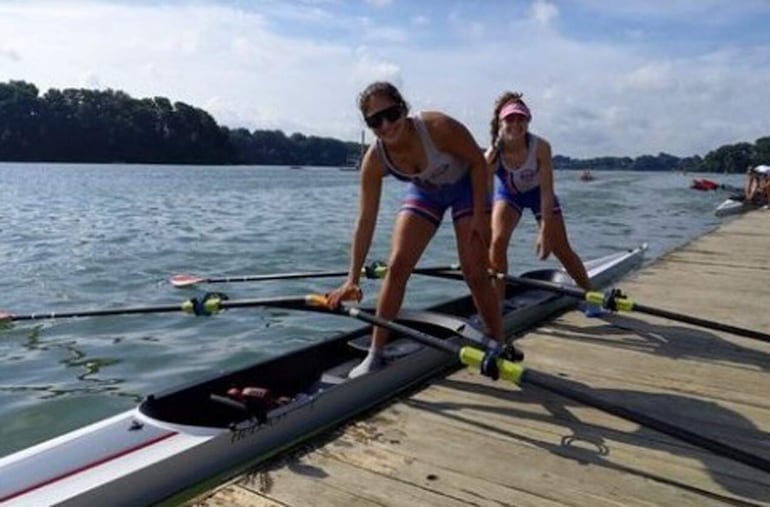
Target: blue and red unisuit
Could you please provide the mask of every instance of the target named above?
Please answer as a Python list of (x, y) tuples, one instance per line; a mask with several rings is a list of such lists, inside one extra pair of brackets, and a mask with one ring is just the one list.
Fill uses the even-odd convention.
[[(415, 174), (409, 174), (397, 168), (389, 158), (382, 142), (378, 139), (376, 143), (376, 151), (386, 170), (396, 178), (408, 183), (401, 209), (402, 212), (414, 213), (425, 218), (437, 226), (440, 224), (446, 210), (451, 207), (454, 222), (473, 213), (473, 191), (470, 173), (470, 164), (436, 148), (420, 115), (408, 118), (413, 123), (426, 153), (427, 165), (423, 171)], [(485, 204), (488, 209), (491, 203), (489, 198)]]
[[(495, 196), (495, 201), (503, 201), (512, 207), (520, 214), (525, 209), (530, 209), (539, 221), (542, 216), (542, 211), (540, 181), (540, 174), (538, 170), (537, 155), (537, 147), (540, 140), (535, 134), (527, 133), (527, 157), (521, 166), (514, 168), (507, 167), (501, 153), (498, 159), (498, 163), (495, 173), (497, 181)], [(558, 198), (554, 194), (554, 202), (553, 213), (560, 214), (561, 210)]]

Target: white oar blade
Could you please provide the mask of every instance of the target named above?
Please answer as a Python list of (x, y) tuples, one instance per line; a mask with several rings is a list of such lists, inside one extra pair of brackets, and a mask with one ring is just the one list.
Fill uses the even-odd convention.
[(205, 281), (205, 278), (197, 277), (193, 275), (183, 274), (173, 276), (170, 280), (170, 283), (175, 287), (180, 288), (192, 286), (200, 283)]

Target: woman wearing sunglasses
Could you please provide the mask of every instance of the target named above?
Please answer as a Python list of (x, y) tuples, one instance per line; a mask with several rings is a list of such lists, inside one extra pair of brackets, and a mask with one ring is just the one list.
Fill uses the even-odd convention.
[[(377, 138), (364, 155), (361, 168), (360, 208), (352, 243), (350, 269), (347, 280), (329, 295), (329, 305), (336, 308), (343, 300), (362, 299), (359, 277), (372, 240), (379, 207), (383, 178), (389, 174), (407, 183), (406, 195), (394, 226), (388, 272), (382, 284), (376, 313), (387, 320), (396, 317), (402, 303), (407, 281), (439, 225), (446, 210), (451, 207), (459, 260), (466, 280), (488, 335), (501, 342), (503, 338), (502, 321), (493, 284), (487, 272), (487, 248), (489, 233), (489, 205), (486, 166), (480, 149), (469, 132), (461, 123), (440, 112), (427, 112), (407, 117), (408, 106), (396, 87), (386, 82), (374, 82), (359, 95), (358, 105), (367, 125)], [(370, 350), (364, 361), (350, 372), (351, 378), (379, 369), (383, 366), (382, 350), (388, 339), (387, 331), (375, 326)]]
[[(532, 116), (520, 93), (506, 92), (496, 102), (490, 126), (492, 145), (485, 154), (489, 169), (497, 177), (494, 207), (492, 215), (492, 239), (490, 251), (490, 263), (495, 271), (506, 273), (508, 267), (507, 252), (512, 235), (525, 209), (529, 209), (538, 221), (539, 231), (536, 248), (538, 257), (543, 260), (553, 253), (576, 283), (585, 290), (590, 290), (590, 282), (582, 261), (570, 246), (559, 202), (554, 193), (551, 148), (548, 141), (529, 132), (529, 126)], [(498, 290), (502, 292), (503, 287), (498, 285)]]

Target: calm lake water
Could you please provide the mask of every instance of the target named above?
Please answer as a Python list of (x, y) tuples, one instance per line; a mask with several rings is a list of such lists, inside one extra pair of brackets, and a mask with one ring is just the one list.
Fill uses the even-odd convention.
[[(0, 164), (0, 310), (16, 314), (174, 304), (205, 292), (205, 288), (180, 290), (167, 283), (172, 274), (185, 273), (212, 276), (346, 269), (351, 234), (358, 206), (358, 174), (333, 168), (237, 167), (200, 167), (125, 165)], [(244, 308), (204, 319), (176, 313), (20, 322), (0, 332), (0, 456), (133, 406), (146, 394), (281, 353), (358, 324), (340, 317)], [(556, 186), (573, 246), (583, 258), (591, 258), (645, 242), (649, 243), (648, 262), (717, 226), (712, 210), (729, 192), (697, 192), (688, 188), (693, 175), (619, 172), (597, 172), (595, 182), (579, 182), (575, 172), (556, 172)], [(336, 279), (211, 286), (234, 299), (282, 295), (293, 296), (334, 288)], [(387, 260), (391, 228), (404, 186), (393, 179), (386, 182), (376, 235), (369, 258)], [(464, 283), (416, 277), (410, 282), (406, 306), (421, 307), (464, 292)], [(541, 263), (534, 258), (535, 220), (527, 215), (515, 234), (509, 255), (513, 272), (555, 265), (552, 260)], [(422, 266), (456, 263), (453, 231), (447, 220), (425, 254)], [(374, 303), (379, 283), (367, 280), (364, 284), (366, 306)], [(709, 176), (723, 184), (742, 185), (742, 176)]]

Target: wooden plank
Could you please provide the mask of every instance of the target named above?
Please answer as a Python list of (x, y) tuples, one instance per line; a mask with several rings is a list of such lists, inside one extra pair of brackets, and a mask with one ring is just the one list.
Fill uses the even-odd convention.
[[(464, 386), (456, 402), (449, 390), (438, 392), (435, 385), (409, 400), (425, 411), (422, 417), (431, 428), (439, 423), (433, 415), (440, 406), (444, 411), (436, 417), (449, 419), (460, 425), (460, 431), (479, 439), (477, 432), (489, 435), (508, 435), (523, 441), (531, 440), (568, 458), (573, 451), (577, 460), (603, 449), (608, 453), (601, 458), (622, 466), (636, 467), (639, 463), (654, 464), (650, 470), (661, 471), (667, 466), (677, 467), (680, 472), (670, 477), (680, 477), (684, 468), (691, 469), (687, 483), (718, 494), (724, 493), (724, 489), (714, 482), (714, 475), (721, 481), (735, 485), (739, 489), (759, 494), (770, 487), (770, 476), (684, 444), (679, 441), (587, 407), (536, 390), (511, 400), (490, 395), (485, 403), (471, 397), (472, 387)], [(745, 475), (737, 481), (733, 476), (738, 467)], [(572, 436), (577, 447), (568, 445)], [(500, 400), (500, 405), (493, 405), (495, 397)], [(552, 464), (538, 463), (549, 468)], [(520, 455), (518, 450), (512, 454)]]
[[(216, 501), (234, 496), (235, 492), (248, 501), (248, 493), (255, 502), (243, 505), (258, 505), (266, 499), (280, 505), (312, 505), (316, 506), (361, 505), (400, 505), (463, 506), (469, 503), (493, 503), (498, 505), (507, 498), (516, 497), (523, 501), (522, 505), (544, 505), (538, 497), (533, 504), (525, 501), (527, 496), (502, 485), (490, 484), (472, 477), (461, 476), (448, 470), (438, 470), (413, 458), (390, 452), (384, 448), (377, 448), (372, 442), (364, 445), (354, 426), (352, 434), (334, 441), (331, 445), (279, 462), (243, 477), (215, 495)], [(216, 505), (200, 501), (195, 505)]]
[(279, 503), (260, 494), (255, 494), (252, 490), (244, 488), (237, 484), (227, 484), (227, 485), (194, 500), (187, 505), (194, 507), (282, 507), (286, 504)]
[[(583, 327), (585, 319), (577, 315), (567, 315), (519, 342), (523, 348), (537, 348), (537, 352), (528, 363), (531, 367), (561, 374), (582, 381), (591, 380), (592, 386), (607, 386), (619, 383), (632, 383), (646, 389), (664, 389), (672, 392), (712, 398), (732, 404), (745, 404), (748, 411), (753, 408), (770, 409), (765, 380), (770, 382), (770, 372), (761, 368), (770, 363), (770, 356), (751, 349), (739, 347), (720, 339), (666, 328), (638, 326), (644, 330), (644, 337), (628, 332), (628, 319), (611, 316), (600, 324)], [(595, 370), (587, 369), (599, 365)], [(619, 322), (620, 328), (612, 322)]]

